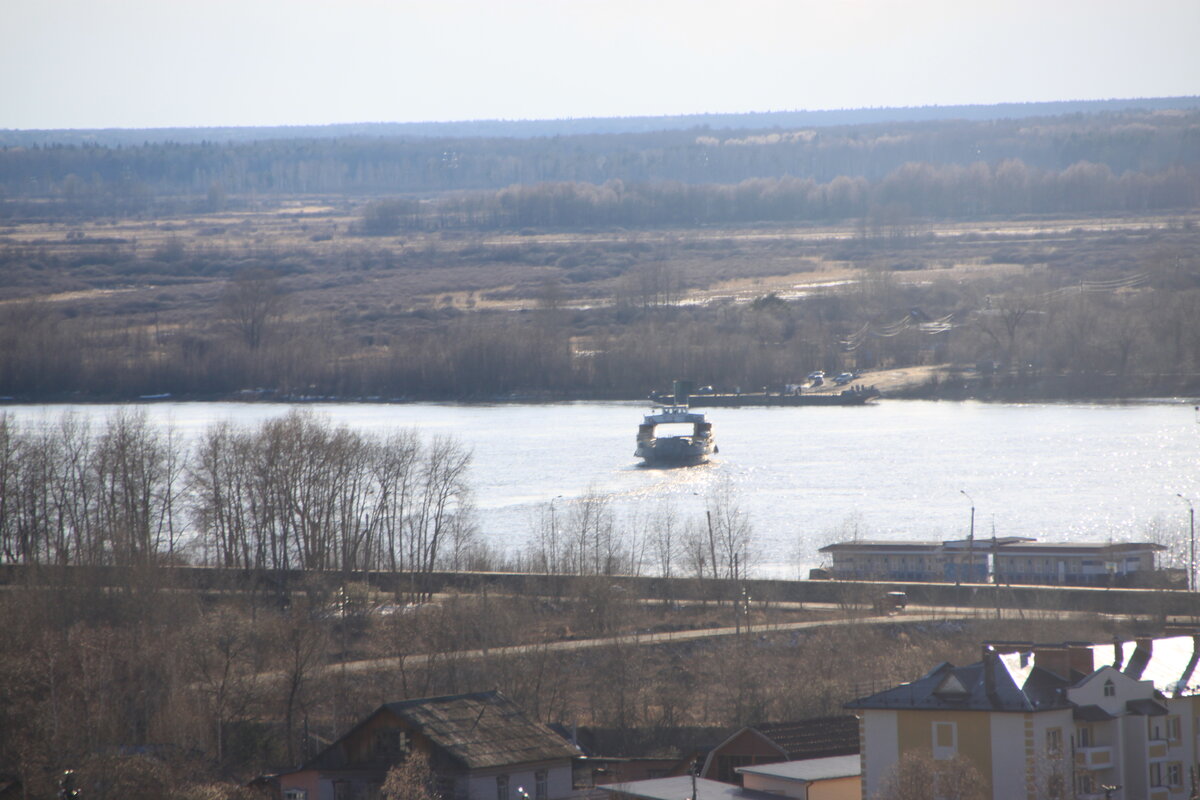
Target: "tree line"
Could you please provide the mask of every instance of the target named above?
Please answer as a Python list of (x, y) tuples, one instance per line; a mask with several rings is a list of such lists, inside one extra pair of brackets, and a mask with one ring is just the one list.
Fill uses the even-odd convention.
[[(610, 296), (586, 310), (567, 310), (549, 295), (527, 313), (428, 308), (392, 314), (385, 325), (363, 328), (354, 313), (344, 319), (274, 314), (272, 298), (287, 292), (287, 279), (276, 274), (273, 287), (250, 281), (264, 296), (156, 333), (152, 320), (134, 327), (125, 318), (71, 316), (62, 308), (33, 303), (0, 306), (0, 393), (30, 399), (72, 396), (125, 398), (165, 393), (197, 397), (229, 396), (253, 386), (266, 398), (492, 399), (508, 396), (637, 398), (683, 374), (704, 383), (747, 390), (789, 383), (817, 368), (835, 372), (942, 362), (970, 366), (991, 361), (1030, 377), (1078, 375), (1077, 395), (1132, 394), (1150, 389), (1181, 392), (1200, 370), (1200, 342), (1194, 322), (1200, 302), (1200, 265), (1185, 236), (1145, 251), (1138, 263), (1101, 264), (1109, 248), (1100, 240), (1081, 268), (1058, 268), (1061, 251), (1027, 252), (1002, 247), (991, 258), (1019, 263), (1018, 271), (962, 283), (931, 270), (924, 285), (901, 280), (902, 271), (871, 262), (877, 245), (869, 237), (845, 246), (868, 261), (846, 286), (794, 300), (767, 294), (747, 304), (680, 305), (685, 277), (674, 261), (650, 259), (619, 267), (606, 285)], [(919, 258), (920, 235), (878, 244), (890, 258)], [(601, 270), (597, 262), (579, 267), (552, 268), (568, 276), (578, 269)], [(1087, 388), (1088, 375), (1110, 380), (1106, 388)]]
[(825, 185), (841, 178), (878, 182), (910, 163), (967, 168), (979, 162), (995, 168), (1007, 161), (1020, 161), (1030, 171), (1059, 173), (1081, 163), (1103, 166), (1116, 176), (1143, 175), (1151, 180), (1174, 167), (1190, 168), (1200, 162), (1200, 111), (1185, 110), (1169, 115), (1133, 111), (1027, 119), (879, 123), (821, 128), (711, 131), (687, 130), (530, 138), (393, 138), (275, 139), (255, 142), (147, 143), (138, 146), (56, 145), (0, 148), (0, 212), (9, 218), (217, 210), (261, 197), (314, 194), (427, 196), (445, 192), (499, 190), (513, 185), (587, 183), (733, 185), (758, 178), (809, 180)]
[(142, 567), (195, 561), (232, 568), (362, 571), (377, 568), (421, 573), (464, 566), (475, 532), (468, 477), (470, 453), (452, 438), (437, 438), (425, 444), (412, 430), (376, 437), (332, 425), (314, 415), (295, 411), (251, 429), (218, 422), (205, 431), (193, 448), (170, 429), (149, 424), (144, 414), (122, 410), (93, 431), (88, 423), (70, 415), (42, 426), (22, 428), (6, 415), (0, 415), (0, 558), (13, 563), (49, 565), (112, 565)]
[(1200, 169), (1175, 166), (1156, 172), (1127, 172), (1117, 175), (1105, 164), (1080, 161), (1060, 171), (1032, 169), (1019, 159), (1008, 159), (993, 167), (980, 161), (964, 166), (909, 161), (880, 180), (842, 176), (821, 184), (810, 178), (753, 178), (734, 184), (690, 184), (678, 181), (634, 183), (612, 180), (600, 185), (578, 182), (517, 185), (492, 193), (456, 195), (424, 203), (406, 198), (367, 202), (361, 213), (361, 230), (372, 236), (445, 229), (592, 228), (733, 224), (768, 222), (792, 223), (860, 221), (875, 231), (906, 235), (926, 221), (1038, 214), (1134, 213), (1195, 208), (1200, 202)]
[(543, 138), (593, 134), (618, 134), (659, 132), (669, 130), (757, 130), (860, 125), (869, 123), (956, 120), (992, 121), (1053, 116), (1127, 112), (1168, 111), (1197, 108), (1200, 97), (1167, 97), (1073, 101), (1052, 101), (971, 105), (698, 114), (668, 116), (548, 119), (534, 120), (468, 120), (444, 122), (366, 123), (339, 123), (330, 125), (206, 127), (132, 129), (0, 130), (0, 146), (34, 146), (82, 144), (107, 146), (139, 146), (153, 141), (182, 144), (248, 142), (283, 139), (406, 138)]
[[(1021, 620), (914, 626), (840, 626), (782, 634), (766, 632), (765, 624), (821, 617), (819, 612), (790, 612), (759, 596), (746, 606), (651, 606), (615, 591), (603, 580), (580, 584), (580, 590), (546, 598), (470, 593), (402, 607), (391, 597), (374, 596), (360, 584), (347, 583), (337, 592), (296, 585), (286, 607), (234, 585), (204, 598), (170, 583), (170, 570), (129, 570), (125, 584), (110, 587), (69, 580), (8, 585), (0, 596), (7, 634), (0, 638), (0, 774), (19, 779), (27, 798), (55, 798), (62, 773), (70, 769), (86, 798), (175, 797), (185, 800), (242, 800), (254, 795), (242, 787), (256, 775), (293, 769), (355, 725), (382, 702), (490, 689), (501, 689), (537, 720), (574, 727), (604, 756), (642, 756), (656, 751), (683, 754), (713, 747), (741, 725), (842, 713), (841, 704), (874, 688), (912, 679), (940, 660), (969, 661), (977, 652), (979, 639), (1111, 638), (1112, 623), (1067, 622), (1033, 611)], [(735, 612), (752, 625), (744, 635), (672, 645), (642, 646), (632, 636), (587, 650), (556, 650), (545, 645), (567, 637), (646, 630), (730, 626)], [(386, 669), (343, 669), (339, 662), (386, 658)], [(516, 643), (528, 646), (520, 652), (501, 652)], [(856, 669), (845, 668), (852, 653)]]
[(599, 575), (656, 573), (665, 577), (736, 579), (748, 576), (757, 557), (752, 526), (728, 484), (720, 486), (709, 498), (705, 521), (683, 520), (664, 508), (649, 516), (618, 519), (607, 497), (594, 492), (544, 508), (524, 547), (504, 554), (486, 545), (479, 534), (469, 479), (470, 453), (454, 438), (438, 437), (424, 443), (412, 429), (374, 436), (333, 424), (312, 412), (296, 410), (249, 428), (219, 421), (206, 428), (191, 444), (171, 428), (149, 424), (144, 413), (123, 409), (95, 427), (71, 413), (40, 425), (22, 426), (0, 413), (0, 562), (38, 566), (117, 566), (137, 569), (193, 563), (234, 569), (332, 571), (351, 576), (373, 570), (425, 575), (438, 570), (465, 570), (485, 563), (550, 574)]

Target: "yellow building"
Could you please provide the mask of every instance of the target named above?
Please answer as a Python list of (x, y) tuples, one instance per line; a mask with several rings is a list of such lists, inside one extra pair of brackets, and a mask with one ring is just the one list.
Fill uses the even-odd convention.
[(890, 771), (909, 753), (946, 761), (961, 756), (975, 768), (996, 800), (1040, 800), (1044, 798), (1185, 800), (1191, 788), (1191, 773), (1197, 765), (1197, 718), (1200, 713), (1200, 649), (1193, 635), (1101, 644), (1034, 645), (1027, 643), (985, 644), (980, 662), (960, 668), (944, 662), (919, 679), (847, 704), (860, 716), (862, 796), (873, 797), (884, 787)]

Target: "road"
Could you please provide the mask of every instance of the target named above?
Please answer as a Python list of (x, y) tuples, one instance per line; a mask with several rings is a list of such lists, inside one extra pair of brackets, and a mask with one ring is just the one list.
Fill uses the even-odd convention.
[[(322, 673), (362, 673), (388, 669), (420, 667), (438, 660), (448, 661), (506, 657), (534, 653), (545, 654), (576, 651), (617, 645), (636, 646), (658, 645), (721, 637), (811, 630), (849, 625), (906, 624), (976, 617), (979, 612), (939, 612), (923, 611), (830, 620), (756, 625), (748, 628), (725, 627), (644, 634), (637, 633), (595, 638), (464, 650), (442, 653), (422, 654), (334, 663), (323, 668)], [(267, 681), (284, 677), (280, 672), (265, 672), (257, 674), (256, 679)]]

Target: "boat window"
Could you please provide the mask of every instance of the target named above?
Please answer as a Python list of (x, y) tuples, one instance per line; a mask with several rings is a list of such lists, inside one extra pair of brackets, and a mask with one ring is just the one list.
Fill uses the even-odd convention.
[(657, 425), (654, 432), (656, 437), (661, 438), (680, 436), (691, 436), (695, 427), (690, 423), (665, 423)]

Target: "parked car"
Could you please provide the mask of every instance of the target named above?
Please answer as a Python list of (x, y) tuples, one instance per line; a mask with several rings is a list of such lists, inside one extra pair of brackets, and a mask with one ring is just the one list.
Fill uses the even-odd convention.
[(821, 370), (817, 370), (808, 374), (807, 380), (815, 380), (819, 378), (822, 379), (825, 377), (825, 372)]
[(836, 384), (840, 385), (844, 385), (854, 380), (854, 375), (848, 372), (841, 373), (834, 379)]
[(907, 598), (906, 593), (897, 591), (887, 593), (875, 600), (873, 606), (876, 613), (887, 614), (904, 610), (907, 605)]

